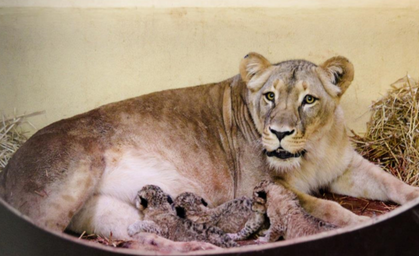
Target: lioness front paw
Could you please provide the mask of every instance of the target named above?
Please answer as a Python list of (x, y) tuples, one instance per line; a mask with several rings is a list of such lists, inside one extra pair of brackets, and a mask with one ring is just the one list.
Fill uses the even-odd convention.
[(195, 241), (187, 242), (175, 242), (159, 236), (155, 234), (147, 233), (141, 232), (143, 233), (136, 234), (134, 240), (128, 241), (122, 244), (123, 248), (137, 249), (141, 249), (143, 251), (148, 251), (153, 252), (153, 256), (156, 253), (164, 254), (180, 252), (180, 253), (184, 253), (193, 251), (206, 250), (220, 249), (220, 247), (204, 242)]
[(196, 251), (203, 250), (209, 250), (220, 249), (220, 247), (218, 247), (212, 244), (204, 242), (196, 241), (191, 241), (189, 242), (184, 242), (180, 245), (179, 246), (178, 250), (182, 252)]
[(354, 225), (361, 224), (367, 222), (371, 220), (371, 218), (367, 216), (364, 216), (358, 215), (356, 219), (353, 221), (354, 222), (350, 224)]
[(406, 198), (404, 203), (408, 202), (417, 198), (419, 198), (419, 188), (414, 187), (411, 192), (406, 195)]

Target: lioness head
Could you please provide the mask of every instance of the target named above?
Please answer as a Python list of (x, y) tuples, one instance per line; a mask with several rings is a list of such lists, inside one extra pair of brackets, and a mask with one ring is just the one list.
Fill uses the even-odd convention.
[(286, 171), (299, 166), (308, 153), (315, 153), (315, 146), (334, 124), (333, 120), (338, 109), (340, 98), (352, 81), (354, 76), (353, 66), (345, 57), (334, 57), (319, 66), (304, 60), (283, 61), (277, 64), (272, 64), (264, 57), (256, 53), (248, 53), (240, 63), (240, 76), (247, 86), (247, 95), (250, 112), (255, 125), (262, 137), (264, 151), (271, 166), (280, 171)]

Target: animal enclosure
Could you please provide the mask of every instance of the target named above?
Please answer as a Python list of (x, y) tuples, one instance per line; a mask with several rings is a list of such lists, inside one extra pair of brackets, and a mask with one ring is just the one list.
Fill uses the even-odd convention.
[[(0, 172), (9, 158), (25, 139), (22, 134), (29, 137), (36, 131), (56, 121), (76, 115), (108, 103), (157, 91), (222, 81), (239, 73), (239, 61), (250, 51), (260, 52), (273, 63), (290, 59), (305, 59), (318, 64), (335, 55), (346, 56), (355, 65), (355, 79), (341, 100), (345, 114), (348, 131), (357, 150), (368, 159), (384, 167), (386, 171), (414, 186), (418, 186), (419, 130), (418, 126), (419, 30), (418, 4), (407, 1), (355, 1), (346, 4), (334, 0), (322, 1), (283, 1), (277, 4), (262, 0), (259, 5), (246, 1), (240, 4), (236, 1), (218, 2), (210, 7), (203, 1), (181, 1), (177, 3), (144, 1), (144, 5), (137, 6), (130, 0), (119, 5), (109, 0), (99, 7), (96, 2), (64, 1), (61, 6), (46, 0), (40, 0), (18, 5), (13, 1), (0, 1), (0, 52), (0, 74), (2, 80), (0, 90), (0, 156)], [(418, 229), (414, 212), (418, 210), (418, 199), (400, 207), (395, 204), (336, 195), (326, 192), (317, 196), (333, 200), (357, 214), (373, 217), (371, 221), (361, 226), (334, 230), (313, 236), (261, 245), (255, 244), (253, 240), (241, 242), (242, 247), (218, 251), (197, 252), (204, 254), (241, 254), (250, 255), (260, 252), (277, 253), (283, 255), (308, 254), (314, 250), (328, 246), (330, 254), (355, 255), (361, 250), (380, 252), (380, 256), (394, 254), (394, 248), (404, 248), (405, 255), (417, 251)], [(135, 252), (123, 248), (127, 242), (85, 233), (79, 234), (58, 233), (36, 227), (24, 216), (0, 199), (0, 250), (12, 255), (23, 255), (31, 250), (35, 256), (49, 251), (57, 254), (128, 255)], [(375, 241), (378, 235), (393, 242)], [(24, 119), (32, 124), (18, 127)], [(9, 247), (18, 240), (21, 248)], [(137, 251), (138, 255), (151, 253), (146, 251)], [(44, 191), (37, 191), (43, 197)]]

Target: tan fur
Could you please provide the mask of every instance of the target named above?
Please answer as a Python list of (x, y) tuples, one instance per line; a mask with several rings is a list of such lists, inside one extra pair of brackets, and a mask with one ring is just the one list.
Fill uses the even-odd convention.
[[(28, 140), (14, 156), (0, 176), (0, 195), (10, 204), (29, 217), (39, 226), (62, 230), (67, 227), (77, 232), (93, 232), (107, 237), (112, 233), (115, 239), (128, 239), (127, 226), (142, 217), (136, 210), (133, 202), (137, 191), (147, 184), (158, 185), (173, 197), (185, 191), (191, 191), (207, 199), (210, 205), (216, 206), (234, 198), (251, 195), (253, 187), (265, 178), (281, 179), (298, 195), (303, 207), (315, 216), (339, 226), (358, 223), (364, 220), (332, 202), (315, 198), (308, 194), (322, 187), (329, 188), (334, 192), (402, 203), (419, 196), (419, 190), (406, 185), (360, 157), (352, 148), (347, 137), (343, 115), (339, 102), (353, 78), (353, 66), (344, 57), (335, 57), (318, 66), (308, 61), (296, 60), (272, 64), (259, 54), (251, 53), (240, 63), (240, 74), (222, 82), (194, 87), (159, 92), (107, 105), (83, 114), (54, 123), (38, 132)], [(302, 104), (307, 95), (313, 95), (317, 100), (312, 105)], [(266, 98), (268, 91), (273, 93), (271, 101)], [(286, 135), (279, 141), (278, 135)], [(277, 156), (287, 156), (283, 160)], [(267, 156), (270, 152), (276, 156)]]

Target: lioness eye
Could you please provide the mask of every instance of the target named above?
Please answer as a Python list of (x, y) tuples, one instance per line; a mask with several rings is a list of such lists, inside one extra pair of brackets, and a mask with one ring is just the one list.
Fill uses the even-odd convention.
[(303, 101), (303, 104), (312, 104), (317, 100), (314, 96), (308, 95), (306, 95)]
[(275, 94), (273, 92), (269, 92), (265, 94), (265, 98), (269, 101), (274, 101), (275, 97)]

